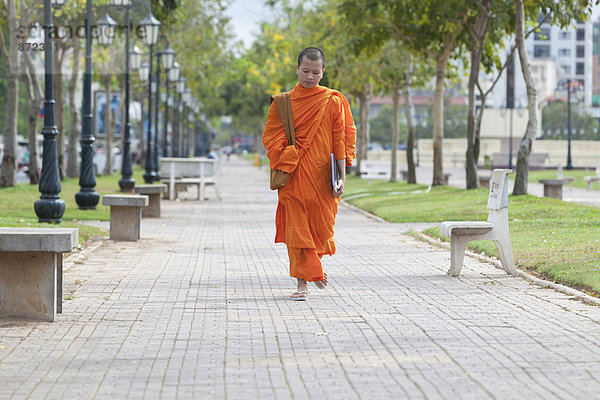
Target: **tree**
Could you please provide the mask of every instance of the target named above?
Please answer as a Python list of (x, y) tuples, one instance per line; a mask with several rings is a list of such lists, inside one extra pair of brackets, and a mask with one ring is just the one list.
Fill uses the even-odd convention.
[(537, 93), (530, 67), (528, 54), (524, 44), (525, 34), (525, 26), (526, 20), (536, 20), (540, 11), (549, 17), (550, 23), (559, 24), (562, 28), (575, 19), (585, 20), (591, 13), (592, 1), (580, 0), (575, 1), (569, 0), (527, 0), (527, 5), (521, 0), (513, 0), (515, 9), (515, 39), (521, 65), (521, 68), (527, 89), (528, 105), (528, 124), (524, 135), (520, 143), (517, 158), (515, 184), (513, 188), (513, 195), (527, 194), (528, 178), (528, 164), (532, 143), (538, 128), (538, 123), (536, 110), (538, 105), (537, 98)]
[[(434, 60), (436, 65), (433, 116), (434, 158), (433, 185), (444, 185), (442, 147), (444, 132), (444, 100), (445, 83), (448, 61), (455, 50), (460, 49), (465, 40), (465, 32), (466, 4), (461, 0), (408, 0), (401, 2), (390, 0), (376, 2), (368, 0), (343, 0), (340, 9), (348, 18), (352, 26), (359, 27), (351, 31), (357, 36), (358, 49), (379, 48), (390, 38), (394, 38), (417, 53), (429, 56)], [(364, 29), (364, 23), (368, 24), (368, 29)]]
[(17, 47), (17, 40), (16, 35), (18, 23), (16, 0), (4, 0), (3, 4), (8, 25), (10, 38), (10, 48), (6, 49), (6, 44), (4, 38), (4, 32), (0, 32), (0, 49), (8, 63), (7, 76), (7, 109), (3, 137), (4, 151), (2, 160), (0, 166), (0, 186), (13, 186), (16, 184), (17, 162), (17, 143), (16, 139), (17, 133), (18, 103), (18, 93), (19, 89), (18, 80), (20, 65), (20, 60)]
[(37, 160), (38, 152), (37, 140), (39, 115), (44, 96), (40, 82), (38, 81), (36, 72), (29, 52), (24, 52), (23, 57), (26, 67), (26, 71), (25, 75), (26, 81), (26, 88), (28, 95), (28, 124), (29, 160), (28, 173), (31, 184), (38, 184), (41, 177), (41, 170)]

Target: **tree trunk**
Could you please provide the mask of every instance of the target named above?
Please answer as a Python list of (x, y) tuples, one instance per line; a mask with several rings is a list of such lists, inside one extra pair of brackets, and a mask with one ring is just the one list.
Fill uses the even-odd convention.
[(357, 161), (357, 166), (356, 175), (360, 176), (361, 165), (364, 160), (365, 162), (368, 156), (369, 130), (369, 111), (373, 88), (371, 84), (365, 86), (363, 91), (357, 94), (359, 105), (359, 115), (360, 121), (357, 148), (358, 146)]
[(444, 131), (444, 101), (445, 79), (446, 70), (449, 58), (454, 46), (454, 39), (450, 33), (448, 33), (442, 52), (437, 56), (436, 63), (436, 81), (433, 104), (433, 149), (434, 153), (433, 158), (433, 179), (432, 186), (444, 185), (443, 156), (442, 150)]
[(392, 98), (393, 96), (393, 114), (392, 137), (391, 160), (391, 173), (390, 182), (395, 182), (398, 180), (397, 173), (397, 153), (399, 130), (398, 126), (399, 108), (399, 98), (400, 84), (394, 84)]
[(62, 60), (64, 59), (65, 47), (63, 42), (58, 38), (53, 40), (53, 42), (57, 51), (54, 54), (54, 89), (55, 111), (55, 122), (58, 132), (56, 139), (57, 141), (57, 150), (60, 179), (62, 181), (65, 175), (65, 143), (64, 120), (64, 99), (62, 67)]
[(412, 61), (409, 61), (405, 77), (403, 88), (403, 93), (405, 100), (405, 107), (404, 107), (407, 124), (407, 144), (406, 149), (408, 169), (408, 178), (407, 183), (416, 184), (416, 173), (413, 150), (415, 145), (415, 130), (413, 120), (414, 111), (410, 89), (413, 70), (413, 66)]
[(0, 166), (0, 186), (4, 187), (9, 186), (13, 186), (16, 184), (17, 164), (17, 137), (18, 99), (18, 84), (20, 59), (16, 43), (18, 43), (15, 33), (17, 32), (18, 26), (16, 7), (15, 0), (8, 0), (7, 5), (11, 44), (9, 51), (8, 65), (6, 83), (7, 81), (7, 89), (6, 98), (7, 98), (5, 123), (3, 136), (4, 150), (2, 160)]
[(101, 172), (106, 175), (112, 175), (112, 166), (113, 162), (112, 158), (113, 156), (112, 152), (113, 144), (113, 134), (112, 111), (110, 107), (110, 103), (111, 83), (112, 75), (103, 75), (101, 79), (103, 83), (106, 95), (105, 118), (105, 163), (104, 170)]
[(79, 119), (79, 109), (75, 102), (75, 92), (79, 74), (80, 56), (81, 43), (76, 37), (73, 41), (73, 56), (72, 74), (69, 82), (68, 89), (70, 117), (68, 136), (68, 155), (67, 176), (73, 178), (79, 176), (78, 144), (80, 120)]
[(526, 84), (528, 101), (528, 122), (525, 134), (521, 140), (517, 157), (516, 176), (513, 191), (513, 195), (518, 195), (527, 194), (528, 178), (528, 161), (531, 150), (532, 142), (535, 137), (538, 128), (537, 113), (537, 92), (533, 78), (531, 74), (528, 56), (524, 40), (524, 24), (525, 14), (522, 0), (514, 0), (515, 8), (515, 19), (516, 23), (515, 32), (515, 39), (523, 75)]
[(25, 73), (26, 83), (26, 88), (28, 96), (28, 144), (29, 150), (28, 173), (31, 184), (38, 184), (41, 177), (41, 172), (37, 157), (38, 157), (37, 135), (38, 131), (37, 127), (41, 106), (43, 99), (43, 91), (37, 79), (37, 75), (29, 52), (24, 52), (23, 57), (26, 67)]
[[(468, 104), (467, 127), (467, 141), (466, 162), (465, 166), (466, 172), (466, 185), (467, 189), (474, 189), (478, 188), (479, 184), (477, 173), (477, 168), (480, 144), (479, 130), (476, 125), (481, 123), (476, 121), (477, 116), (475, 104), (476, 100), (475, 95), (475, 89), (478, 81), (483, 48), (483, 42), (489, 28), (490, 20), (490, 0), (485, 0), (480, 3), (481, 10), (477, 16), (471, 32), (471, 62), (468, 86)], [(479, 116), (483, 113), (484, 103), (480, 107)]]

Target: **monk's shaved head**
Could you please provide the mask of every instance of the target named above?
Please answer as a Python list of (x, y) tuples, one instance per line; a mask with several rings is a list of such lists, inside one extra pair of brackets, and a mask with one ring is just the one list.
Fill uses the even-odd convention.
[(315, 47), (307, 47), (301, 51), (298, 57), (298, 65), (301, 65), (303, 57), (307, 57), (309, 60), (314, 61), (320, 60), (322, 62), (322, 66), (324, 69), (325, 65), (325, 56), (322, 50), (319, 49)]

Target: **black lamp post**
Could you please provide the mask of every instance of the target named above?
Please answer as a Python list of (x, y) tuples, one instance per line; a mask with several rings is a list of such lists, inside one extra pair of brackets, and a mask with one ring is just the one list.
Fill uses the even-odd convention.
[(182, 128), (182, 124), (181, 117), (183, 113), (183, 107), (182, 96), (186, 89), (186, 82), (185, 78), (180, 77), (176, 83), (176, 91), (178, 96), (177, 101), (175, 108), (178, 114), (177, 116), (178, 122), (178, 136), (181, 136)]
[[(152, 120), (153, 108), (152, 110), (153, 90), (154, 82), (150, 81), (148, 87), (148, 111), (147, 115), (148, 123), (146, 135), (146, 148), (145, 171), (143, 178), (146, 183), (151, 183), (155, 181), (154, 172), (152, 166), (153, 161), (152, 148)], [(149, 64), (144, 61), (141, 64), (138, 70), (140, 81), (144, 82), (148, 82), (150, 79), (151, 69)], [(152, 46), (150, 46), (150, 51), (152, 51)], [(151, 59), (152, 55), (150, 55)]]
[[(120, 190), (127, 192), (132, 191), (136, 181), (132, 177), (132, 163), (130, 147), (131, 145), (131, 139), (130, 135), (131, 127), (129, 115), (130, 101), (130, 65), (131, 61), (130, 56), (130, 12), (132, 7), (137, 4), (144, 6), (147, 10), (148, 14), (152, 14), (150, 8), (146, 3), (135, 0), (111, 0), (110, 6), (125, 8), (126, 14), (126, 35), (125, 58), (125, 114), (124, 133), (122, 142), (123, 148), (122, 169), (121, 167), (122, 178), (119, 182)], [(99, 20), (97, 23), (99, 30), (99, 36), (103, 36), (104, 32), (111, 33), (111, 26), (113, 30), (116, 23), (106, 14), (105, 18), (107, 22), (105, 26)], [(153, 32), (153, 29), (158, 29), (155, 23), (147, 25), (146, 36), (157, 37), (158, 34)], [(101, 44), (111, 44), (115, 35), (109, 35), (99, 40)], [(147, 34), (150, 29), (151, 33)]]
[(181, 143), (182, 153), (185, 154), (185, 149), (189, 146), (185, 143), (186, 139), (189, 144), (189, 139), (188, 135), (189, 135), (187, 128), (189, 111), (191, 103), (191, 90), (188, 88), (186, 88), (182, 96), (183, 104), (183, 109), (184, 111), (181, 118), (181, 121), (183, 125), (182, 128)]
[(58, 165), (56, 137), (58, 133), (54, 117), (54, 108), (53, 55), (53, 49), (52, 34), (54, 30), (52, 18), (52, 5), (63, 6), (66, 0), (44, 0), (44, 26), (45, 32), (44, 47), (45, 91), (44, 114), (44, 126), (42, 130), (43, 139), (43, 155), (41, 177), (39, 185), (40, 197), (34, 204), (34, 209), (38, 218), (39, 222), (60, 223), (65, 210), (65, 203), (60, 198), (61, 186)]
[(168, 156), (167, 148), (168, 142), (168, 104), (169, 74), (169, 70), (174, 66), (175, 51), (168, 45), (166, 49), (162, 51), (160, 56), (163, 66), (166, 71), (165, 84), (165, 112), (163, 118), (164, 129), (163, 130), (163, 146), (162, 150), (163, 158)]
[(85, 68), (83, 86), (82, 113), (81, 154), (80, 175), (79, 179), (80, 191), (75, 194), (75, 199), (79, 209), (96, 209), (100, 196), (95, 190), (96, 183), (95, 172), (93, 166), (94, 152), (94, 145), (95, 139), (93, 135), (92, 128), (91, 97), (92, 72), (91, 59), (92, 34), (91, 30), (92, 8), (92, 0), (86, 0), (86, 18), (85, 22), (86, 28)]
[[(170, 89), (170, 82), (177, 82), (179, 78), (181, 70), (180, 64), (178, 62), (174, 62), (171, 68), (167, 70), (167, 89)], [(177, 117), (175, 115), (176, 110), (174, 106), (175, 102), (172, 96), (167, 92), (167, 105), (172, 108), (174, 115), (173, 121), (173, 125), (175, 125), (177, 121)], [(179, 140), (180, 140), (179, 136), (175, 136), (176, 132), (173, 128), (173, 142), (172, 147), (179, 144)], [(175, 156), (179, 156), (178, 152)], [(174, 153), (175, 155), (175, 151), (171, 151)]]
[[(572, 163), (571, 152), (571, 142), (572, 138), (571, 123), (571, 93), (572, 89), (575, 90), (575, 97), (576, 101), (581, 100), (582, 92), (581, 88), (578, 81), (573, 81), (570, 79), (566, 79), (567, 103), (567, 112), (568, 116), (567, 125), (567, 139), (568, 143), (567, 164), (565, 169), (569, 170), (573, 169)], [(563, 90), (565, 89), (565, 85), (561, 85), (557, 90), (556, 97), (562, 97)], [(573, 86), (572, 83), (577, 84)]]
[(157, 64), (156, 71), (156, 77), (154, 82), (155, 93), (155, 97), (156, 103), (154, 113), (155, 113), (154, 122), (154, 134), (153, 159), (153, 168), (155, 182), (156, 181), (160, 180), (160, 175), (158, 171), (158, 162), (159, 154), (158, 145), (159, 139), (158, 135), (159, 125), (160, 92), (160, 59), (163, 52), (157, 52), (156, 63)]

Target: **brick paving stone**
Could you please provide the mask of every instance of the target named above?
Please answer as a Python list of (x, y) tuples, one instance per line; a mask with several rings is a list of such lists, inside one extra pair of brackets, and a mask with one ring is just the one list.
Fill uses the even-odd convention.
[(287, 301), (295, 283), (289, 276), (285, 246), (273, 244), (276, 194), (268, 190), (267, 173), (233, 157), (223, 168), (218, 181), (223, 200), (193, 201), (194, 193), (162, 205), (162, 218), (142, 220), (142, 239), (135, 243), (104, 240), (92, 244), (77, 262), (66, 261), (63, 312), (54, 323), (0, 319), (0, 399), (124, 398), (239, 399), (394, 399), (399, 398), (422, 399), (556, 399), (595, 398), (600, 388), (600, 308), (508, 275), (489, 264), (467, 257), (460, 278), (447, 277), (450, 252), (419, 241), (405, 234), (410, 225), (383, 223), (342, 204), (335, 229), (338, 255), (323, 258), (331, 285), (323, 291), (311, 285), (309, 302)]

